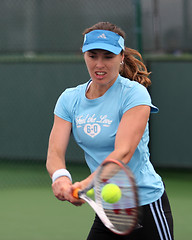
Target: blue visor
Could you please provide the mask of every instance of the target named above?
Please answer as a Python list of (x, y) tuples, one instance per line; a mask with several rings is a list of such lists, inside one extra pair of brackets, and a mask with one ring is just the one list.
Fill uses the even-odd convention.
[(123, 50), (124, 50), (124, 39), (119, 35), (111, 31), (105, 30), (94, 30), (90, 32), (86, 34), (85, 33), (84, 41), (83, 45), (82, 50), (83, 53), (90, 50), (96, 49), (100, 49), (109, 51), (117, 55)]

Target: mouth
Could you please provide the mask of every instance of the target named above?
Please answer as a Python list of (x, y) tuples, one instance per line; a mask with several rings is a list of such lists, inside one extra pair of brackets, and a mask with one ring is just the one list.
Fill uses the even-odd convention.
[(107, 74), (106, 72), (102, 71), (96, 71), (95, 73), (96, 77), (101, 79), (102, 78)]

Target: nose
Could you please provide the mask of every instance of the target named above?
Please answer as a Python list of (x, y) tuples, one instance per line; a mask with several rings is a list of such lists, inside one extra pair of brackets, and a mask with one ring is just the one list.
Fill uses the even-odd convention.
[(96, 64), (97, 67), (99, 68), (103, 68), (104, 67), (104, 63), (103, 59), (104, 58), (98, 57)]

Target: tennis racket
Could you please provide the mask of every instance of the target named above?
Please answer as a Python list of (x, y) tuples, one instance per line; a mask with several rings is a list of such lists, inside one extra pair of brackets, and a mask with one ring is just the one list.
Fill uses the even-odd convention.
[[(83, 199), (90, 205), (99, 217), (105, 226), (113, 232), (120, 235), (124, 235), (128, 234), (135, 228), (137, 224), (138, 214), (138, 199), (137, 188), (134, 179), (133, 175), (130, 170), (125, 164), (120, 161), (111, 159), (107, 159), (99, 166), (97, 170), (94, 178), (90, 186), (82, 190), (78, 189), (74, 189), (73, 195), (74, 197)], [(121, 197), (119, 201), (114, 203), (109, 203), (104, 201), (101, 194), (104, 186), (109, 183), (116, 184), (120, 188), (121, 192)], [(94, 187), (94, 198), (87, 196), (87, 192)]]

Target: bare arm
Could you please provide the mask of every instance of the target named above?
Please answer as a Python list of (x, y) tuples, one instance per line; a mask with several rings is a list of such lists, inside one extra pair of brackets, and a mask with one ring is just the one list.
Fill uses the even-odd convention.
[(115, 143), (115, 147), (114, 151), (106, 158), (112, 158), (117, 159), (122, 161), (126, 164), (129, 162), (135, 151), (137, 146), (139, 143), (142, 137), (146, 127), (148, 120), (150, 112), (150, 107), (145, 105), (140, 105), (142, 106), (137, 106), (125, 112), (122, 118), (116, 135)]
[[(66, 151), (69, 141), (72, 126), (70, 122), (64, 120), (56, 116), (55, 115), (53, 127), (50, 135), (46, 166), (51, 178), (55, 170), (62, 169), (66, 169), (65, 158)], [(82, 200), (78, 200), (74, 198), (73, 199), (72, 193), (73, 189), (71, 180), (68, 177), (64, 176), (57, 179), (56, 179), (54, 183), (52, 185), (53, 192), (56, 197), (60, 200), (64, 201), (66, 200), (74, 204), (75, 205), (80, 205), (84, 202)]]
[(69, 140), (71, 131), (71, 123), (60, 118), (56, 116), (55, 115), (53, 127), (50, 135), (49, 142), (46, 167), (51, 177), (52, 177), (53, 174), (57, 169), (66, 168), (65, 159), (65, 155)]

